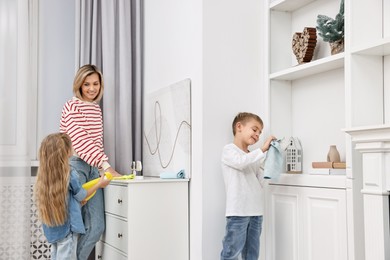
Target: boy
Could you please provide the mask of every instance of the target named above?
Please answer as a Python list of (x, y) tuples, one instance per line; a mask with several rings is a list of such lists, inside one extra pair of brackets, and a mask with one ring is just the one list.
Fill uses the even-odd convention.
[(222, 170), (225, 183), (226, 195), (226, 233), (223, 242), (223, 248), (221, 254), (221, 260), (230, 259), (237, 259), (240, 254), (243, 260), (258, 260), (260, 248), (260, 236), (262, 228), (263, 212), (263, 201), (260, 171), (261, 158), (265, 157), (265, 152), (269, 149), (271, 141), (276, 137), (270, 136), (262, 147), (249, 152), (248, 147), (254, 144), (258, 141), (263, 128), (263, 123), (260, 117), (251, 113), (239, 113), (234, 119), (232, 126), (233, 130), (234, 139), (233, 143), (227, 145), (223, 148), (222, 159)]

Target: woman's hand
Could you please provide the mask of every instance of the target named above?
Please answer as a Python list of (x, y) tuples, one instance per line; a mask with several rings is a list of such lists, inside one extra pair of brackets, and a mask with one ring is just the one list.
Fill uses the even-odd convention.
[(106, 171), (110, 172), (113, 177), (118, 177), (122, 176), (122, 175), (115, 171), (116, 170), (111, 167), (110, 166), (107, 170), (106, 168)]

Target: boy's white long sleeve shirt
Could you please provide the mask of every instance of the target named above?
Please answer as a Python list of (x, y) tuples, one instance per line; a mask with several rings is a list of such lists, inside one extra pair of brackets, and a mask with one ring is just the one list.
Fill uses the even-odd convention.
[(226, 197), (226, 216), (259, 216), (264, 214), (263, 195), (261, 163), (265, 155), (260, 149), (256, 149), (252, 152), (246, 153), (234, 144), (232, 143), (225, 146), (222, 153), (222, 171), (225, 183)]

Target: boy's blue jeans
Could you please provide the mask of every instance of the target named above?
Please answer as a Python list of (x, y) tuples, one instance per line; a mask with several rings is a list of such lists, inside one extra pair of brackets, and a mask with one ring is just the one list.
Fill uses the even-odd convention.
[[(104, 205), (103, 190), (98, 188), (95, 195), (82, 207), (82, 212), (84, 224), (86, 232), (85, 234), (80, 235), (77, 245), (77, 259), (83, 260), (88, 259), (88, 257), (103, 233), (105, 228), (104, 209)], [(78, 172), (79, 178), (81, 185), (100, 176), (97, 168), (91, 166), (81, 159), (72, 155), (70, 162), (72, 168)]]
[(223, 240), (223, 249), (221, 253), (221, 260), (237, 260), (241, 252), (242, 260), (258, 260), (259, 256), (260, 248), (260, 238), (262, 227), (263, 216), (254, 216), (244, 217), (233, 216), (229, 217), (226, 217), (226, 232), (225, 236)]

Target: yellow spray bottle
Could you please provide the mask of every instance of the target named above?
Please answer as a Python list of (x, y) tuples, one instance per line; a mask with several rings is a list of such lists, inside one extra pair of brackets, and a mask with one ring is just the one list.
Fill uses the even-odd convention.
[[(98, 183), (101, 177), (99, 177), (83, 184), (82, 187), (87, 190), (91, 188)], [(111, 173), (109, 172), (105, 172), (105, 178), (111, 180), (113, 179), (113, 177)], [(90, 195), (90, 196), (85, 199), (85, 201), (87, 201), (95, 195), (96, 191), (95, 192)]]

